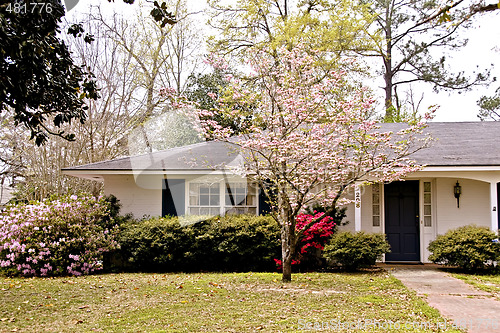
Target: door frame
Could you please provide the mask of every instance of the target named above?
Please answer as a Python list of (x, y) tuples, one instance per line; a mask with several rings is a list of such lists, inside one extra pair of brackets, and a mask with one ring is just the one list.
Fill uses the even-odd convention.
[[(418, 216), (418, 232), (416, 233), (419, 238), (418, 241), (419, 248), (418, 261), (400, 261), (403, 262), (414, 263), (421, 262), (419, 263), (426, 262), (423, 260), (424, 254), (423, 248), (424, 244), (424, 231), (422, 215), (423, 217), (423, 181), (418, 178), (409, 178), (401, 181), (418, 181), (418, 192), (417, 196), (418, 200), (417, 210)], [(386, 207), (385, 186), (381, 186), (381, 219), (384, 223), (381, 223), (381, 232), (386, 235)], [(435, 193), (434, 188), (434, 184), (436, 183), (430, 180), (425, 181), (431, 181), (432, 193)], [(386, 263), (386, 256), (384, 253), (382, 260)], [(433, 219), (432, 227), (434, 228), (435, 224), (434, 216)], [(431, 200), (435, 201), (434, 200), (435, 195), (433, 195)], [(436, 212), (432, 211), (433, 217)], [(435, 207), (434, 203), (432, 206)]]
[[(426, 255), (428, 243), (436, 238), (437, 232), (437, 183), (435, 178), (422, 178), (418, 179), (420, 183), (419, 190), (419, 222), (420, 244), (420, 263), (429, 263), (428, 258), (424, 255)], [(424, 224), (423, 215), (424, 217), (424, 182), (431, 182), (431, 226), (427, 228)]]

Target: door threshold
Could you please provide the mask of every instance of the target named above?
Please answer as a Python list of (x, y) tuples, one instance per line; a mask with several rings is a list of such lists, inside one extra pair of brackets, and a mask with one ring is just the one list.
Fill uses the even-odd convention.
[(386, 261), (383, 263), (390, 264), (400, 264), (417, 265), (422, 265), (424, 264), (420, 261)]

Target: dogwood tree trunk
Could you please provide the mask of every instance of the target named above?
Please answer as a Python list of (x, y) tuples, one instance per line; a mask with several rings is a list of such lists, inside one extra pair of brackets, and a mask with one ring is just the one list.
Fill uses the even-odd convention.
[(279, 204), (285, 206), (280, 211), (280, 215), (279, 219), (281, 223), (282, 266), (282, 282), (290, 282), (292, 274), (292, 263), (295, 253), (296, 248), (296, 244), (295, 217), (292, 212), (290, 208), (286, 207), (286, 203), (279, 199)]

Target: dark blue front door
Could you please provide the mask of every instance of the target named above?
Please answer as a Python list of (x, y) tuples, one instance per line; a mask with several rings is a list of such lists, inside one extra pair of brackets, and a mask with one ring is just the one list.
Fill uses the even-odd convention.
[(498, 223), (498, 228), (500, 231), (500, 183), (497, 183), (497, 208), (496, 206), (498, 218), (497, 225)]
[(419, 181), (404, 181), (399, 182), (395, 182), (385, 185), (384, 189), (385, 203), (385, 231), (389, 243), (391, 247), (391, 253), (386, 254), (386, 261), (420, 261), (419, 221), (418, 213), (419, 209)]

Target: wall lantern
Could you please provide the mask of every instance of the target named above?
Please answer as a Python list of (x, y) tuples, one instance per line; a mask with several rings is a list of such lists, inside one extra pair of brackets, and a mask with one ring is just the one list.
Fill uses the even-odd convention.
[(459, 208), (459, 199), (462, 192), (462, 189), (458, 181), (454, 187), (454, 196), (457, 200), (457, 208)]

